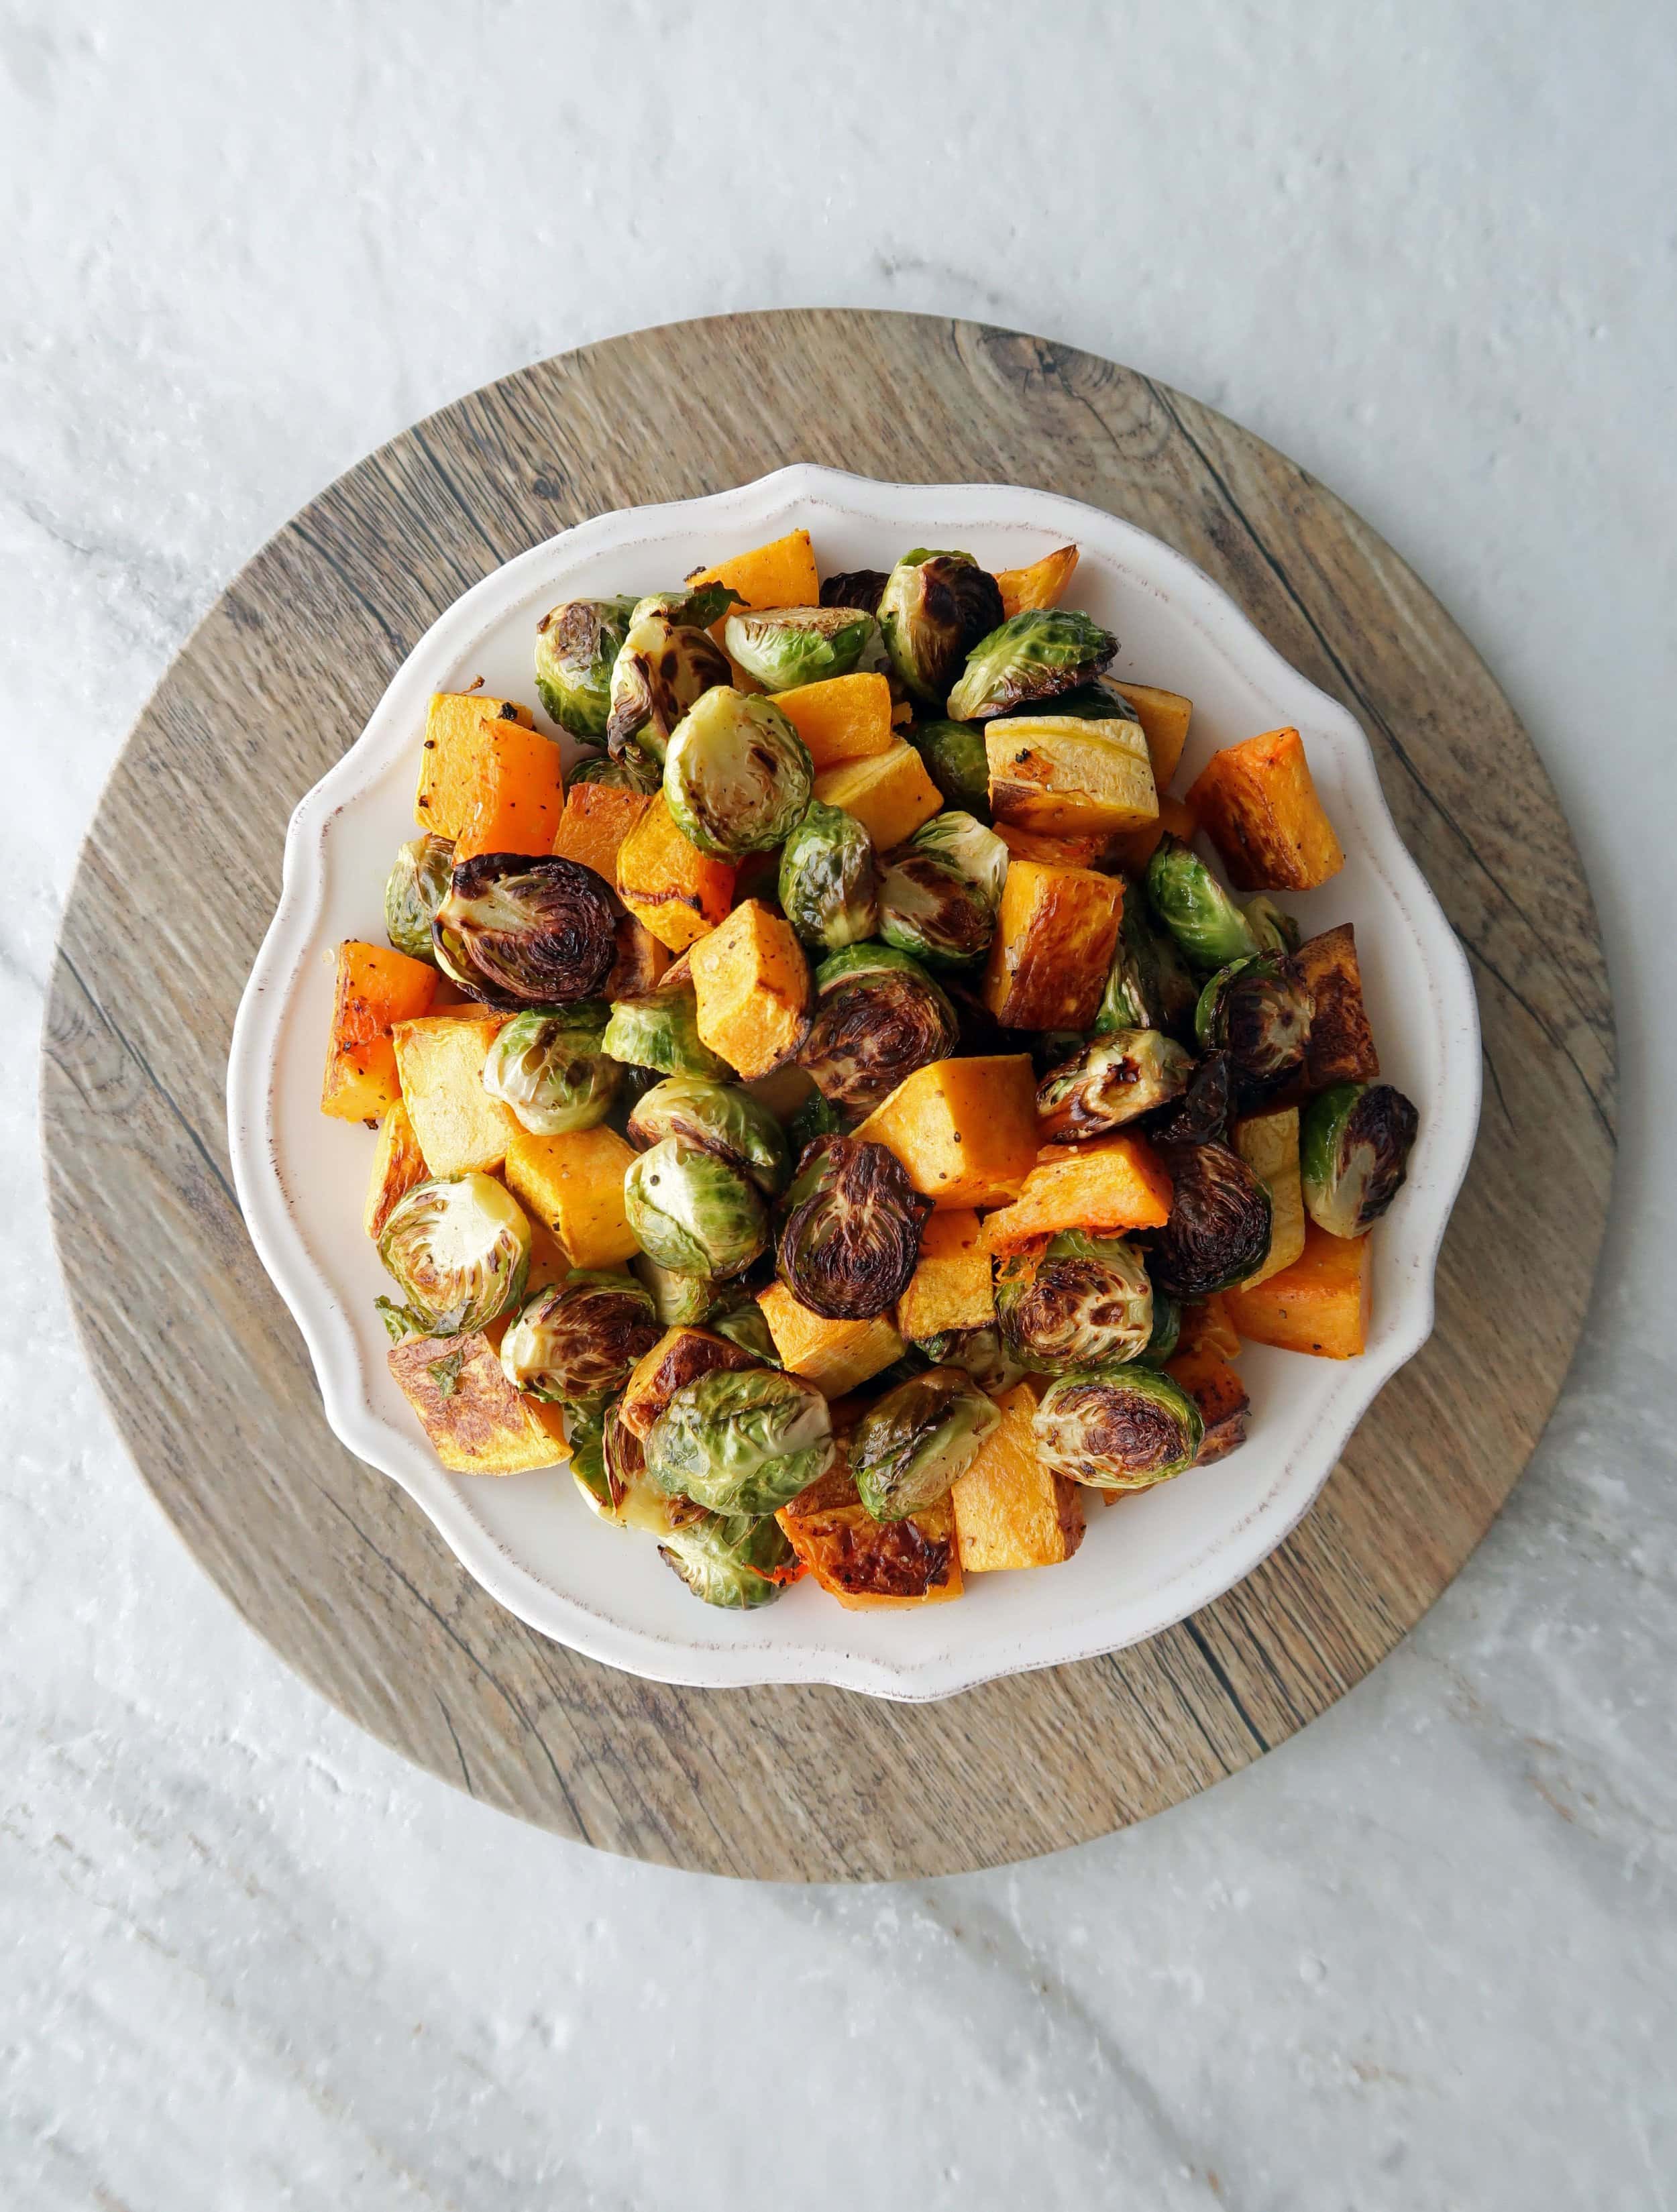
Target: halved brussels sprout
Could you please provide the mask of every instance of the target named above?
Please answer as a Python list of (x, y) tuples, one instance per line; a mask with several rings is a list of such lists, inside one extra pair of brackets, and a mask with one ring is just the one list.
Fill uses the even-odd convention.
[(611, 672), (628, 631), (636, 602), (632, 597), (568, 600), (550, 610), (537, 624), (534, 683), (548, 715), (578, 738), (596, 743), (605, 736), (610, 708)]
[(878, 924), (873, 845), (866, 826), (850, 813), (812, 799), (801, 820), (787, 838), (780, 860), (777, 895), (784, 915), (805, 945), (835, 951), (871, 938)]
[(764, 1365), (779, 1369), (783, 1364), (762, 1308), (750, 1289), (739, 1285), (726, 1285), (720, 1301), (710, 1315), (706, 1324), (710, 1332), (745, 1352)]
[(1131, 1028), (1099, 1036), (1051, 1070), (1038, 1085), (1036, 1102), (1040, 1135), (1049, 1143), (1072, 1143), (1108, 1132), (1181, 1096), (1186, 1091), (1194, 1061), (1184, 1048), (1151, 1028)]
[(877, 616), (881, 598), (889, 577), (885, 571), (861, 570), (853, 572), (837, 572), (823, 580), (819, 587), (819, 602), (823, 608), (855, 608)]
[(566, 1425), (572, 1449), (571, 1471), (586, 1501), (599, 1518), (614, 1525), (665, 1536), (704, 1517), (704, 1509), (684, 1498), (666, 1496), (648, 1480), (641, 1441), (623, 1422), (618, 1404), (613, 1401), (600, 1413), (592, 1407), (567, 1409)]
[(437, 964), (463, 991), (493, 1006), (556, 1007), (594, 996), (604, 983), (617, 956), (612, 896), (594, 872), (562, 857), (533, 858), (485, 852), (457, 866), (432, 925)]
[(714, 1152), (685, 1137), (671, 1136), (639, 1156), (624, 1173), (623, 1200), (628, 1224), (644, 1251), (663, 1267), (720, 1278), (741, 1273), (769, 1244), (768, 1219), (762, 1198), (748, 1176)]
[(431, 925), (437, 909), (450, 888), (454, 862), (454, 842), (427, 834), (401, 846), (384, 891), (386, 933), (392, 945), (409, 957), (435, 965)]
[(620, 756), (635, 742), (661, 761), (673, 731), (696, 701), (710, 688), (729, 684), (732, 672), (726, 655), (702, 628), (690, 625), (663, 611), (664, 601), (640, 602), (612, 670), (606, 738), (612, 754)]
[(752, 1609), (775, 1601), (799, 1571), (795, 1552), (774, 1516), (706, 1514), (675, 1529), (659, 1547), (660, 1555), (696, 1595), (708, 1604), (729, 1609)]
[(661, 789), (661, 766), (656, 757), (637, 744), (630, 744), (617, 758), (607, 754), (592, 754), (566, 772), (567, 788), (578, 784), (596, 783), (651, 796)]
[(915, 549), (904, 556), (890, 574), (878, 602), (878, 618), (888, 654), (899, 676), (912, 693), (940, 705), (973, 646), (1003, 619), (1002, 597), (993, 577), (965, 553)]
[(987, 751), (981, 731), (974, 725), (941, 719), (928, 721), (906, 732), (909, 741), (918, 749), (929, 776), (950, 806), (963, 810), (985, 822), (990, 818)]
[(633, 1276), (622, 1270), (574, 1270), (563, 1282), (539, 1290), (527, 1301), (503, 1336), (500, 1356), (503, 1372), (513, 1387), (553, 1404), (598, 1405), (622, 1389), (635, 1364), (661, 1334), (651, 1295)]
[(684, 1495), (719, 1513), (771, 1514), (827, 1471), (835, 1455), (828, 1402), (817, 1389), (800, 1377), (772, 1369), (714, 1370), (679, 1388), (653, 1424), (646, 1441), (647, 1470), (654, 1484), (667, 1493)]
[(717, 1298), (716, 1285), (708, 1274), (665, 1268), (642, 1252), (630, 1261), (631, 1269), (650, 1295), (658, 1320), (665, 1328), (697, 1325), (705, 1321)]
[(1236, 961), (1220, 969), (1206, 982), (1196, 1007), (1195, 1032), (1202, 1050), (1228, 1054), (1238, 1103), (1249, 1106), (1267, 1095), (1304, 1066), (1313, 1011), (1309, 992), (1295, 964), (1288, 957), (1265, 953)]
[(869, 1319), (887, 1310), (906, 1289), (917, 1262), (921, 1230), (932, 1210), (931, 1201), (915, 1191), (900, 1162), (881, 1144), (835, 1135), (810, 1147), (786, 1196), (776, 1251), (779, 1276), (801, 1304), (826, 1319)]
[(378, 1240), (379, 1256), (405, 1296), (404, 1309), (379, 1300), (388, 1323), (398, 1319), (419, 1335), (447, 1336), (482, 1328), (518, 1304), (526, 1285), (532, 1241), (529, 1222), (515, 1200), (496, 1179), (480, 1171), (471, 1171), (422, 1182), (406, 1193), (391, 1212)]
[(1152, 908), (1166, 925), (1190, 965), (1204, 973), (1258, 952), (1257, 938), (1245, 915), (1189, 848), (1168, 833), (1161, 839), (1148, 864), (1145, 889)]
[(933, 1364), (959, 1367), (986, 1391), (997, 1396), (1018, 1384), (1024, 1371), (1003, 1341), (999, 1328), (992, 1323), (970, 1328), (942, 1332), (915, 1341), (910, 1348)]
[(667, 975), (654, 990), (614, 1000), (602, 1041), (604, 1051), (617, 1062), (664, 1073), (697, 1076), (726, 1082), (736, 1072), (699, 1038), (696, 1019), (696, 995), (690, 979), (671, 982)]
[(885, 659), (878, 624), (871, 612), (846, 605), (738, 611), (728, 617), (723, 640), (731, 659), (771, 694), (866, 669), (883, 668)]
[(1195, 1300), (1229, 1287), (1258, 1270), (1268, 1255), (1273, 1209), (1268, 1192), (1238, 1154), (1219, 1141), (1166, 1145), (1159, 1148), (1175, 1183), (1169, 1223), (1154, 1234), (1150, 1262), (1153, 1282), (1180, 1301)]
[(1288, 957), (1298, 951), (1303, 934), (1296, 919), (1284, 912), (1267, 894), (1260, 894), (1243, 902), (1242, 909), (1261, 951)]
[(809, 753), (792, 721), (765, 696), (744, 694), (723, 683), (707, 691), (674, 728), (665, 758), (664, 793), (675, 824), (696, 848), (711, 855), (734, 858), (780, 845), (801, 820), (811, 800), (814, 773)]
[(1149, 1130), (1150, 1138), (1157, 1144), (1193, 1144), (1225, 1139), (1232, 1100), (1232, 1075), (1227, 1054), (1215, 1051), (1202, 1060), (1194, 1071), (1184, 1095), (1170, 1111), (1162, 1114)]
[(486, 1058), (483, 1078), (485, 1090), (509, 1107), (523, 1127), (534, 1134), (552, 1135), (593, 1127), (605, 1119), (618, 1092), (623, 1070), (602, 1049), (609, 1009), (602, 1000), (586, 1000), (556, 1012), (532, 1011), (515, 1016), (501, 1027)]
[(1181, 1337), (1182, 1317), (1182, 1309), (1178, 1302), (1156, 1285), (1153, 1293), (1153, 1326), (1147, 1345), (1138, 1357), (1147, 1364), (1162, 1366), (1175, 1354)]
[(1130, 1363), (1147, 1348), (1153, 1328), (1153, 1291), (1145, 1266), (1135, 1248), (1120, 1237), (1097, 1237), (1078, 1230), (1053, 1237), (1042, 1255), (1010, 1258), (997, 1270), (996, 1305), (1002, 1343), (1026, 1370), (1038, 1372), (1103, 1371)]
[(674, 1134), (685, 1137), (712, 1150), (751, 1179), (769, 1199), (778, 1195), (789, 1176), (792, 1163), (786, 1133), (775, 1116), (747, 1091), (704, 1078), (674, 1074), (643, 1094), (628, 1119), (627, 1133), (631, 1142), (644, 1150)]
[(1178, 1475), (1194, 1464), (1204, 1435), (1204, 1421), (1195, 1404), (1173, 1379), (1151, 1368), (1135, 1364), (1115, 1374), (1069, 1373), (1053, 1382), (1036, 1409), (1032, 1425), (1040, 1459), (1052, 1471), (1091, 1487), (1117, 1491), (1139, 1490)]
[(911, 956), (886, 945), (866, 944), (835, 953), (815, 970), (816, 1002), (811, 1022), (796, 1056), (829, 1102), (859, 1117), (868, 1113), (916, 1069), (953, 1054), (960, 1036), (955, 1011), (945, 994)]
[(951, 719), (964, 721), (988, 719), (1021, 705), (1057, 696), (1087, 684), (1118, 651), (1118, 640), (1086, 615), (1071, 609), (1028, 609), (1004, 621), (971, 647), (963, 672), (949, 694), (946, 712)]
[(1191, 1020), (1199, 992), (1172, 936), (1152, 922), (1142, 892), (1133, 887), (1127, 891), (1120, 931), (1102, 1001), (1093, 1025), (1097, 1036), (1127, 1029), (1150, 1029), (1175, 1033)]
[(1011, 856), (1004, 840), (985, 823), (966, 810), (951, 808), (941, 811), (922, 825), (897, 853), (911, 849), (943, 860), (956, 867), (984, 896), (993, 911), (1000, 906)]
[(1388, 1083), (1336, 1085), (1311, 1101), (1304, 1111), (1301, 1137), (1301, 1163), (1305, 1206), (1317, 1225), (1332, 1235), (1343, 1237), (1362, 1237), (1388, 1209), (1407, 1178), (1407, 1162), (1419, 1129), (1419, 1112), (1407, 1096)]
[(896, 1385), (873, 1404), (857, 1424), (848, 1444), (849, 1467), (860, 1501), (878, 1522), (897, 1522), (938, 1502), (969, 1465), (1000, 1419), (1000, 1408), (962, 1367), (936, 1365)]
[(995, 927), (995, 906), (957, 866), (909, 842), (885, 858), (877, 875), (879, 935), (887, 944), (934, 967), (969, 968), (987, 952)]

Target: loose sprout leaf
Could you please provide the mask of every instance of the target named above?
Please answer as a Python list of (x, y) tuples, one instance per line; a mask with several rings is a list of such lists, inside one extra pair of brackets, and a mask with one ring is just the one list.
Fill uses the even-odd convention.
[(456, 1352), (438, 1361), (428, 1364), (427, 1371), (440, 1396), (445, 1398), (452, 1396), (459, 1389), (460, 1373), (465, 1362), (465, 1354)]

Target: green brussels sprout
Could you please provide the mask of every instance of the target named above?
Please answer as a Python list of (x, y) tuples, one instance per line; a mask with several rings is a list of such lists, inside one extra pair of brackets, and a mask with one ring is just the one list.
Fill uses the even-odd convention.
[(1234, 1083), (1227, 1054), (1214, 1051), (1195, 1067), (1182, 1097), (1169, 1112), (1157, 1115), (1148, 1133), (1155, 1144), (1188, 1144), (1222, 1140), (1226, 1138)]
[(721, 1301), (710, 1314), (706, 1325), (711, 1332), (747, 1352), (764, 1365), (780, 1369), (783, 1364), (760, 1304), (748, 1289), (737, 1285), (726, 1287)]
[(1049, 1373), (1080, 1370), (1100, 1372), (1130, 1363), (1147, 1348), (1153, 1328), (1153, 1291), (1146, 1268), (1136, 1249), (1121, 1238), (1096, 1237), (1074, 1230), (1054, 1237), (1041, 1254), (1007, 1259), (997, 1272), (996, 1307), (1002, 1342), (1026, 1370)]
[(618, 1091), (622, 1070), (601, 1048), (609, 1012), (604, 1001), (585, 1000), (556, 1012), (532, 1011), (516, 1015), (500, 1030), (484, 1062), (483, 1088), (508, 1107), (524, 1128), (534, 1134), (552, 1135), (592, 1127), (605, 1120)]
[(698, 1037), (696, 994), (690, 980), (671, 984), (666, 980), (652, 991), (615, 1000), (602, 1040), (602, 1049), (617, 1062), (665, 1073), (703, 1077), (726, 1082), (736, 1072)]
[(1091, 1487), (1116, 1491), (1140, 1490), (1176, 1476), (1194, 1465), (1203, 1441), (1204, 1422), (1196, 1405), (1174, 1380), (1155, 1369), (1137, 1364), (1112, 1374), (1072, 1372), (1057, 1378), (1045, 1393), (1032, 1420), (1039, 1458), (1052, 1471)]
[(1148, 864), (1145, 889), (1152, 908), (1166, 925), (1190, 965), (1203, 972), (1253, 955), (1259, 950), (1255, 934), (1245, 915), (1188, 847), (1168, 833), (1161, 839)]
[(828, 1403), (819, 1390), (799, 1376), (774, 1370), (713, 1370), (677, 1389), (654, 1422), (646, 1441), (647, 1471), (654, 1485), (669, 1494), (682, 1494), (718, 1513), (771, 1514), (829, 1470), (835, 1453)]
[(975, 725), (943, 719), (930, 720), (908, 731), (908, 739), (918, 749), (929, 776), (949, 806), (963, 810), (984, 822), (990, 818), (987, 751), (982, 733)]
[(664, 793), (675, 824), (700, 851), (734, 859), (781, 845), (801, 820), (811, 800), (814, 773), (809, 753), (792, 721), (767, 697), (739, 692), (724, 682), (706, 691), (672, 732), (665, 759)]
[(603, 1408), (568, 1407), (565, 1423), (572, 1449), (571, 1471), (586, 1501), (597, 1516), (611, 1524), (665, 1537), (704, 1516), (704, 1509), (683, 1497), (668, 1497), (648, 1479), (641, 1441), (621, 1419), (620, 1401), (613, 1401)]
[(1303, 935), (1295, 918), (1285, 913), (1267, 894), (1260, 894), (1243, 902), (1242, 910), (1256, 940), (1260, 951), (1285, 957), (1298, 952)]
[(529, 1220), (501, 1183), (482, 1171), (469, 1172), (424, 1181), (408, 1191), (390, 1212), (378, 1239), (379, 1258), (405, 1295), (405, 1308), (379, 1300), (387, 1327), (397, 1322), (420, 1336), (447, 1336), (482, 1328), (518, 1304), (526, 1285), (532, 1241)]
[(750, 1610), (775, 1601), (797, 1573), (796, 1554), (774, 1516), (706, 1514), (675, 1529), (659, 1547), (660, 1555), (698, 1598), (709, 1604), (730, 1609)]
[(1050, 1071), (1037, 1087), (1036, 1109), (1040, 1136), (1049, 1143), (1072, 1143), (1105, 1133), (1180, 1097), (1186, 1091), (1194, 1061), (1184, 1048), (1152, 1029), (1122, 1029), (1096, 1038)]
[(805, 945), (835, 951), (872, 937), (878, 921), (872, 842), (865, 825), (850, 813), (812, 799), (803, 817), (787, 838), (780, 860), (777, 896), (786, 918)]
[(1155, 1285), (1153, 1291), (1153, 1323), (1148, 1343), (1138, 1358), (1146, 1364), (1161, 1367), (1176, 1353), (1180, 1339), (1182, 1326), (1182, 1309), (1178, 1302)]
[(939, 1364), (901, 1382), (878, 1399), (858, 1422), (849, 1442), (849, 1468), (862, 1504), (877, 1522), (901, 1521), (940, 1500), (969, 1465), (1001, 1418), (997, 1405), (962, 1367)]
[(690, 625), (664, 611), (665, 600), (639, 602), (612, 671), (606, 737), (611, 751), (620, 757), (633, 742), (662, 761), (672, 733), (688, 711), (708, 689), (729, 684), (732, 672), (726, 655), (702, 628)]
[(684, 1136), (713, 1151), (754, 1182), (767, 1198), (774, 1199), (785, 1186), (792, 1166), (786, 1132), (770, 1111), (747, 1091), (705, 1078), (673, 1074), (642, 1095), (628, 1119), (627, 1135), (642, 1151), (672, 1135)]
[(971, 647), (1003, 618), (1001, 594), (993, 577), (965, 553), (917, 549), (904, 556), (890, 574), (878, 602), (878, 619), (890, 660), (911, 693), (940, 706)]
[(1114, 957), (1093, 1027), (1097, 1036), (1122, 1030), (1147, 1029), (1172, 1032), (1186, 1025), (1194, 1011), (1199, 991), (1171, 936), (1151, 921), (1144, 896), (1133, 889), (1127, 895)]
[(911, 849), (945, 860), (957, 869), (985, 898), (993, 913), (1000, 905), (1011, 856), (1004, 840), (983, 822), (963, 809), (943, 810), (921, 826), (898, 853)]
[(1256, 1103), (1303, 1067), (1314, 1009), (1309, 989), (1295, 964), (1285, 956), (1257, 954), (1229, 963), (1206, 981), (1195, 1010), (1195, 1033), (1202, 1050), (1228, 1054), (1237, 1102), (1245, 1106)]
[(861, 610), (877, 617), (882, 595), (888, 579), (887, 573), (871, 569), (849, 572), (836, 572), (823, 580), (819, 587), (819, 604), (824, 608), (849, 608)]
[(953, 1054), (959, 1039), (958, 1020), (948, 997), (912, 956), (891, 947), (870, 943), (835, 952), (815, 970), (816, 1002), (811, 1023), (796, 1055), (828, 1102), (858, 1117), (868, 1113), (916, 1069)]
[(776, 1264), (781, 1279), (801, 1304), (823, 1317), (835, 1320), (872, 1318), (887, 1310), (906, 1289), (917, 1263), (921, 1231), (932, 1203), (914, 1189), (901, 1164), (885, 1146), (871, 1141), (833, 1135), (808, 1148), (784, 1200)]
[(877, 875), (879, 935), (888, 945), (935, 968), (969, 968), (984, 956), (993, 934), (997, 911), (983, 893), (953, 862), (918, 849), (910, 842), (886, 858)]
[(1018, 706), (1067, 693), (1089, 682), (1116, 653), (1119, 641), (1086, 615), (1070, 609), (1029, 609), (1005, 620), (970, 648), (963, 674), (948, 696), (946, 711), (950, 718), (965, 722), (988, 719)]
[(624, 641), (636, 602), (629, 597), (569, 600), (552, 608), (537, 624), (534, 683), (547, 714), (574, 736), (586, 742), (598, 742), (605, 734), (610, 710), (612, 668)]
[(1153, 1235), (1150, 1268), (1154, 1283), (1179, 1301), (1194, 1301), (1230, 1286), (1258, 1270), (1268, 1255), (1272, 1224), (1270, 1193), (1236, 1152), (1220, 1142), (1170, 1143), (1158, 1147), (1173, 1179), (1174, 1197), (1169, 1222)]
[(826, 1135), (843, 1133), (848, 1125), (846, 1116), (832, 1105), (818, 1089), (814, 1089), (787, 1123), (789, 1148), (794, 1162), (801, 1158), (808, 1145)]
[(455, 847), (453, 840), (427, 834), (401, 846), (385, 888), (385, 913), (387, 935), (392, 945), (410, 957), (436, 965), (431, 923), (451, 884)]
[(728, 617), (723, 637), (731, 660), (770, 693), (884, 665), (885, 657), (877, 622), (869, 611), (835, 606), (737, 611)]
[(1336, 1085), (1310, 1101), (1304, 1112), (1301, 1133), (1301, 1164), (1305, 1206), (1317, 1225), (1340, 1238), (1361, 1237), (1388, 1209), (1407, 1178), (1407, 1163), (1419, 1126), (1414, 1104), (1391, 1084), (1377, 1083)]
[(661, 789), (661, 765), (657, 757), (636, 744), (629, 744), (617, 758), (606, 754), (592, 755), (566, 772), (567, 788), (583, 783), (596, 783), (651, 796)]
[(687, 1138), (671, 1135), (639, 1156), (624, 1173), (623, 1196), (628, 1224), (645, 1253), (664, 1267), (721, 1278), (741, 1273), (767, 1247), (769, 1240), (764, 1203), (750, 1178), (714, 1152)]
[(563, 1282), (539, 1290), (527, 1301), (503, 1336), (500, 1355), (503, 1372), (513, 1387), (550, 1403), (598, 1405), (623, 1388), (637, 1360), (658, 1340), (660, 1331), (653, 1298), (644, 1286), (624, 1270), (574, 1270)]
[(708, 1274), (665, 1268), (642, 1252), (630, 1261), (631, 1269), (650, 1295), (658, 1320), (665, 1328), (703, 1323), (716, 1301), (716, 1285)]
[(993, 1395), (1000, 1395), (1018, 1384), (1024, 1371), (1003, 1341), (999, 1328), (992, 1323), (965, 1329), (941, 1332), (914, 1342), (912, 1348), (931, 1364), (957, 1367), (969, 1373), (982, 1389)]
[(458, 865), (432, 924), (437, 964), (463, 991), (495, 1006), (555, 1008), (593, 997), (605, 983), (617, 957), (613, 895), (595, 872), (560, 856), (534, 858), (486, 852)]

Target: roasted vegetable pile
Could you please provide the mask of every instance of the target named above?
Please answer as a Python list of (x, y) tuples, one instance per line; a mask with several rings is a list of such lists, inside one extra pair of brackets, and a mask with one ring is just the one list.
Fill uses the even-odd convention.
[(1077, 549), (993, 574), (962, 550), (914, 549), (889, 569), (819, 576), (800, 531), (652, 594), (563, 603), (538, 624), (531, 707), (471, 691), (434, 697), (422, 743), (415, 839), (395, 854), (384, 900), (387, 942), (341, 947), (323, 1110), (378, 1129), (365, 1225), (390, 1276), (391, 1370), (447, 1468), (498, 1475), (568, 1466), (595, 1515), (656, 1536), (665, 1561), (706, 1603), (756, 1607), (806, 1572), (847, 1607), (919, 1604), (961, 1595), (963, 1575), (1068, 1560), (1081, 1542), (1086, 1496), (1151, 1489), (1238, 1447), (1249, 1410), (1235, 1363), (1243, 1340), (1338, 1359), (1361, 1352), (1369, 1327), (1370, 1234), (1403, 1184), (1417, 1112), (1381, 1074), (1349, 923), (1307, 937), (1287, 907), (1344, 862), (1296, 730), (1268, 732), (1214, 752), (1183, 797), (1170, 795), (1189, 732), (1189, 700), (1113, 674), (1120, 640), (1061, 601)]

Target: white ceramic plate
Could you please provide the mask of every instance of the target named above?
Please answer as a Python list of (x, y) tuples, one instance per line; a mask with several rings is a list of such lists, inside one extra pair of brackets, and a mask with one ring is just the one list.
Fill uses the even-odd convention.
[[(1431, 1331), (1435, 1256), (1474, 1139), (1481, 1079), (1475, 1006), (1465, 957), (1388, 814), (1365, 738), (1347, 712), (1288, 667), (1224, 593), (1184, 558), (1134, 527), (1076, 501), (1018, 487), (890, 485), (800, 465), (725, 494), (598, 517), (527, 552), (483, 580), (441, 617), (398, 672), (358, 741), (295, 810), (286, 845), (282, 899), (240, 1007), (228, 1069), (229, 1135), (237, 1189), (253, 1243), (309, 1345), (330, 1424), (347, 1447), (406, 1488), (483, 1587), (534, 1627), (596, 1659), (657, 1679), (702, 1686), (819, 1681), (900, 1699), (935, 1698), (1013, 1672), (1105, 1653), (1157, 1632), (1228, 1589), (1273, 1549), (1311, 1504), (1353, 1426), (1382, 1384)], [(960, 544), (993, 569), (1020, 565), (1069, 540), (1083, 549), (1072, 598), (1121, 637), (1114, 673), (1184, 691), (1195, 707), (1181, 788), (1215, 749), (1283, 724), (1304, 734), (1315, 779), (1348, 855), (1345, 870), (1322, 890), (1287, 899), (1307, 933), (1352, 921), (1383, 1071), (1419, 1104), (1421, 1126), (1407, 1186), (1375, 1238), (1373, 1328), (1365, 1357), (1343, 1364), (1249, 1347), (1240, 1365), (1253, 1402), (1249, 1442), (1230, 1458), (1091, 1516), (1087, 1539), (1073, 1561), (1051, 1571), (974, 1577), (962, 1601), (911, 1612), (847, 1613), (806, 1581), (774, 1606), (744, 1615), (703, 1607), (660, 1560), (653, 1542), (595, 1521), (563, 1468), (497, 1480), (454, 1477), (437, 1464), (386, 1366), (386, 1339), (373, 1302), (389, 1285), (360, 1223), (374, 1136), (319, 1114), (319, 1085), (340, 939), (381, 937), (381, 886), (397, 845), (411, 836), (417, 747), (430, 693), (470, 686), (533, 701), (530, 660), (537, 618), (563, 597), (665, 589), (691, 570), (802, 525), (811, 532), (821, 571), (886, 566), (909, 544)]]

